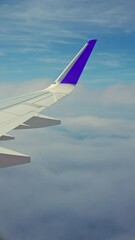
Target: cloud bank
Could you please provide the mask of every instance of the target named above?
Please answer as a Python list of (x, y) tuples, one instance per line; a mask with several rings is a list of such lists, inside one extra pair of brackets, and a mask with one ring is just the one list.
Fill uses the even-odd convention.
[[(8, 239), (41, 239), (45, 238), (50, 240), (53, 239), (109, 239), (114, 240), (129, 239), (133, 239), (135, 235), (134, 226), (135, 190), (134, 192), (135, 170), (134, 153), (135, 135), (134, 131), (135, 127), (134, 119), (124, 119), (122, 111), (118, 117), (113, 110), (118, 106), (120, 112), (122, 107), (131, 114), (130, 104), (135, 100), (132, 94), (134, 86), (118, 85), (111, 88), (94, 90), (86, 89), (80, 85), (70, 97), (62, 101), (56, 106), (46, 110), (52, 116), (57, 116), (62, 119), (62, 126), (55, 127), (30, 131), (13, 131), (12, 134), (16, 137), (16, 141), (1, 143), (5, 147), (24, 152), (32, 156), (31, 164), (2, 170), (0, 177), (1, 198), (0, 203), (0, 223), (2, 231)], [(91, 106), (95, 101), (95, 113), (99, 111), (101, 104), (104, 108), (109, 107), (112, 117), (108, 117), (108, 111), (102, 116), (91, 114)], [(22, 83), (19, 88), (19, 93), (34, 88), (32, 84)], [(8, 87), (3, 85), (2, 92)], [(113, 100), (110, 93), (115, 96)], [(12, 88), (17, 88), (12, 83)], [(81, 93), (84, 98), (79, 98)], [(125, 106), (127, 95), (129, 96)], [(125, 91), (128, 93), (125, 97)]]

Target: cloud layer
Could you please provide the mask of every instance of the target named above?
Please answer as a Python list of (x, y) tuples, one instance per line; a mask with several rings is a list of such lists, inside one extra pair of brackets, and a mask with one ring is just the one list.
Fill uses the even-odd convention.
[[(133, 120), (124, 119), (122, 111), (118, 118), (114, 111), (116, 106), (123, 107), (126, 111), (131, 112), (130, 103), (135, 101), (132, 95), (134, 85), (129, 86), (123, 85), (101, 90), (94, 90), (86, 89), (80, 85), (70, 97), (64, 100), (54, 107), (46, 112), (53, 116), (57, 116), (62, 118), (62, 126), (50, 128), (29, 131), (13, 131), (12, 134), (16, 137), (16, 141), (1, 143), (5, 147), (32, 155), (32, 160), (31, 164), (7, 169), (1, 171), (0, 181), (1, 195), (0, 223), (2, 231), (8, 239), (41, 239), (45, 238), (50, 240), (53, 239), (109, 239), (114, 240), (129, 239), (133, 239), (135, 235), (134, 226), (134, 208), (135, 194), (134, 190), (135, 172), (134, 153), (135, 135), (134, 133), (135, 125)], [(97, 113), (101, 105), (105, 108), (108, 106), (112, 112), (112, 117), (108, 117), (107, 112), (103, 117), (96, 115), (92, 115), (90, 106), (95, 103)], [(19, 92), (29, 91), (32, 87), (32, 84), (23, 83), (18, 86)], [(129, 97), (126, 106), (124, 96), (126, 90)], [(115, 99), (111, 98), (110, 92), (115, 93)], [(1, 90), (6, 92), (7, 86)], [(12, 83), (12, 88), (17, 88)], [(119, 97), (119, 89), (122, 96)], [(81, 94), (84, 98), (79, 98)]]

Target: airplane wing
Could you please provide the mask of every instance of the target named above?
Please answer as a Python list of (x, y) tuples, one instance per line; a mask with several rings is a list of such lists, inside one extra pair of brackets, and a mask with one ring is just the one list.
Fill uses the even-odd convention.
[[(40, 114), (41, 111), (55, 103), (70, 93), (74, 88), (77, 83), (91, 53), (96, 43), (96, 40), (89, 40), (80, 51), (64, 70), (61, 74), (55, 81), (54, 83), (47, 88), (33, 93), (0, 101), (0, 141), (14, 139), (14, 137), (7, 134), (9, 132), (14, 129), (27, 129), (44, 127), (56, 125), (60, 125), (61, 121), (56, 119), (45, 116)], [(0, 148), (0, 168), (12, 166), (25, 163), (30, 162), (30, 157), (26, 155), (10, 150), (4, 148)]]

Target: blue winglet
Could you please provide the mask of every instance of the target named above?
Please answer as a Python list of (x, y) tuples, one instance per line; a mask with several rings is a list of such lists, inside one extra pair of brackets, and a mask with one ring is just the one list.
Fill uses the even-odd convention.
[(62, 84), (69, 84), (76, 85), (85, 66), (90, 56), (95, 45), (97, 40), (90, 40), (82, 49), (72, 62), (69, 65), (67, 70), (60, 82)]

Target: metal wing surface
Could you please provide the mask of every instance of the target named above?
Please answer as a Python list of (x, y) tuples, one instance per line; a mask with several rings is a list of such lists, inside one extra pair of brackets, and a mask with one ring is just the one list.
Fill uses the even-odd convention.
[[(1, 100), (0, 103), (0, 140), (9, 140), (15, 138), (6, 134), (14, 129), (28, 129), (33, 128), (46, 127), (60, 124), (60, 120), (59, 120), (42, 115), (39, 113), (67, 95), (73, 90), (78, 81), (88, 59), (95, 45), (96, 40), (92, 40), (87, 43), (84, 46), (80, 51), (61, 74), (52, 85), (51, 85), (46, 89), (29, 94), (9, 99)], [(0, 167), (6, 167), (26, 163), (30, 161), (30, 156), (25, 155), (11, 150), (0, 148)]]

